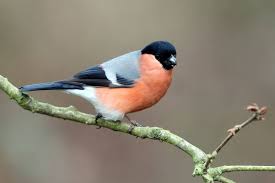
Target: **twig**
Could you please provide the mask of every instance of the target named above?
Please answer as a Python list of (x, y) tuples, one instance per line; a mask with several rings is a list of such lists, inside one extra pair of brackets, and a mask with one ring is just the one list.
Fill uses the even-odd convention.
[(243, 165), (236, 165), (232, 166), (226, 166), (216, 167), (220, 169), (222, 173), (230, 172), (243, 171), (275, 171), (275, 166), (262, 166), (246, 165), (247, 166)]
[(251, 117), (241, 124), (239, 125), (237, 125), (233, 128), (228, 130), (229, 134), (221, 143), (214, 151), (215, 153), (219, 153), (219, 152), (232, 138), (233, 137), (240, 131), (240, 129), (246, 126), (252, 122), (256, 120), (257, 120), (257, 116), (259, 116), (255, 113), (253, 113)]
[(204, 178), (211, 177), (208, 179), (213, 179), (214, 181), (225, 182), (234, 182), (234, 181), (229, 179), (222, 176), (222, 174), (230, 172), (245, 171), (271, 171), (275, 172), (275, 166), (261, 166), (243, 165), (233, 165), (229, 166), (223, 166), (212, 168), (208, 168), (206, 176), (204, 176)]
[(236, 183), (236, 182), (232, 180), (222, 176), (219, 176), (214, 180), (222, 183)]
[(267, 110), (267, 107), (263, 106), (264, 107), (259, 107), (256, 103), (252, 103), (254, 104), (247, 106), (247, 108), (246, 109), (252, 113), (251, 118), (250, 116), (247, 120), (240, 124), (235, 126), (227, 131), (230, 133), (228, 135), (217, 147), (212, 153), (213, 154), (208, 155), (208, 158), (205, 165), (205, 170), (208, 169), (209, 166), (211, 162), (217, 155), (224, 146), (237, 134), (240, 130), (254, 121), (264, 120), (264, 117), (262, 117), (266, 114)]

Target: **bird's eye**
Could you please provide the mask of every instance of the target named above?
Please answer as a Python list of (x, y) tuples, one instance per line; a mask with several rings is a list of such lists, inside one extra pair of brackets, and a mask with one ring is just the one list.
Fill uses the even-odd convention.
[(158, 54), (156, 54), (155, 57), (158, 61), (160, 59), (160, 55)]

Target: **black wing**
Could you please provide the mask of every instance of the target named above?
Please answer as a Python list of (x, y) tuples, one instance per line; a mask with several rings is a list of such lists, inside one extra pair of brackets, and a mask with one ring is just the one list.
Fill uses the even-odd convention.
[(97, 66), (89, 68), (89, 69), (82, 71), (73, 76), (73, 79), (69, 80), (68, 81), (68, 82), (77, 83), (89, 86), (99, 87), (103, 87), (120, 88), (132, 87), (134, 83), (134, 81), (130, 80), (120, 76), (119, 74), (115, 74), (116, 78), (116, 82), (119, 84), (114, 83), (110, 80), (107, 77), (104, 70), (101, 65), (97, 65)]
[(78, 73), (73, 76), (74, 78), (83, 79), (104, 79), (108, 80), (105, 74), (105, 72), (101, 66), (99, 65), (97, 65), (97, 66), (89, 68), (89, 69), (82, 71)]

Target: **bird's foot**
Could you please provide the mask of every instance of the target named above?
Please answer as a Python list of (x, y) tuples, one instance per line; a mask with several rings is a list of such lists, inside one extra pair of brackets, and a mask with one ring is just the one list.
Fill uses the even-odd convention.
[(138, 127), (142, 127), (142, 125), (137, 122), (138, 121), (132, 120), (130, 122), (133, 126)]
[[(102, 118), (103, 117), (101, 113), (97, 113), (95, 117), (95, 124), (97, 125), (98, 124), (98, 120)], [(97, 129), (100, 129), (101, 127), (102, 126), (98, 126)]]
[(133, 120), (132, 121), (128, 115), (125, 115), (126, 118), (131, 124), (128, 130), (128, 133), (132, 133), (132, 131), (133, 131), (135, 127), (142, 127), (142, 125), (137, 122), (138, 121)]
[(135, 127), (141, 127), (143, 126), (136, 121), (131, 119), (130, 118), (128, 115), (125, 115), (126, 119)]

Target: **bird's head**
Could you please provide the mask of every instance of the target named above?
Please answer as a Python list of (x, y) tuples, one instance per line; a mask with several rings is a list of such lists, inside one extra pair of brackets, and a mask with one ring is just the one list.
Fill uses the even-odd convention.
[(141, 53), (144, 54), (149, 54), (154, 55), (157, 60), (161, 63), (164, 69), (169, 70), (174, 68), (174, 65), (175, 67), (177, 63), (176, 60), (176, 48), (170, 43), (166, 41), (156, 41), (151, 43), (141, 50)]

